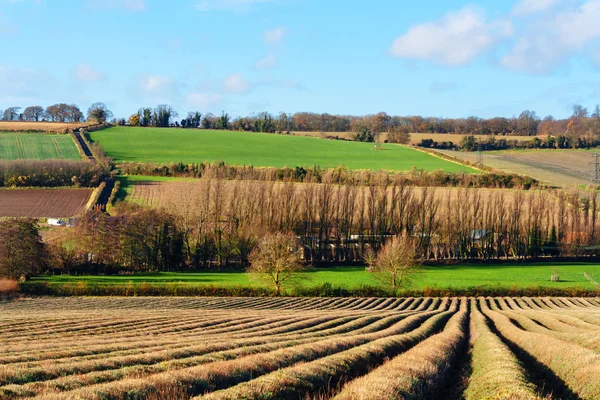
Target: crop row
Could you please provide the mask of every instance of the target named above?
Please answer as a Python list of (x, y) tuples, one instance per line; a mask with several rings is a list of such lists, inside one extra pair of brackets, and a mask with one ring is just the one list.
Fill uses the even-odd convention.
[(291, 398), (356, 399), (438, 398), (441, 393), (453, 393), (468, 400), (484, 399), (600, 398), (600, 303), (595, 299), (561, 298), (408, 298), (404, 299), (346, 298), (319, 299), (293, 298), (194, 298), (184, 299), (134, 298), (30, 299), (0, 303), (0, 399), (167, 399), (184, 398), (231, 399), (287, 399)]

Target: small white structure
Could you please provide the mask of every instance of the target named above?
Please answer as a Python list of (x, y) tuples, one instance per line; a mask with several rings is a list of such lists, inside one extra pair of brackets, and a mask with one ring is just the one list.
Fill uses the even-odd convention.
[(47, 223), (51, 226), (66, 226), (67, 224), (68, 223), (64, 220), (57, 218), (48, 218)]

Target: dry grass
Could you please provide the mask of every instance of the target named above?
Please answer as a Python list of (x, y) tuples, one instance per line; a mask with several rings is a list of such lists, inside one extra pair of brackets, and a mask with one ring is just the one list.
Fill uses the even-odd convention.
[[(423, 139), (431, 139), (440, 143), (443, 142), (452, 142), (455, 144), (459, 144), (463, 138), (471, 135), (459, 134), (422, 133), (411, 133), (411, 144), (420, 144)], [(290, 134), (297, 136), (304, 136), (322, 138), (337, 138), (345, 140), (354, 140), (356, 134), (353, 132), (310, 132), (294, 131)], [(533, 137), (526, 136), (506, 135), (508, 136), (486, 135), (472, 135), (479, 139), (486, 140), (492, 137), (496, 139), (501, 139), (523, 141), (528, 141), (533, 139)], [(384, 133), (377, 136), (377, 141), (382, 143), (388, 140), (388, 133)]]
[[(484, 152), (484, 164), (495, 169), (512, 173), (527, 175), (547, 184), (563, 187), (585, 186), (590, 184), (592, 176), (593, 151), (579, 150), (510, 150), (506, 151)], [(452, 155), (471, 162), (477, 162), (477, 152), (461, 152), (442, 150), (437, 150), (443, 153)]]
[(210, 399), (269, 399), (314, 398), (367, 399), (405, 398), (422, 399), (436, 398), (438, 391), (453, 384), (448, 381), (453, 370), (464, 370), (463, 360), (468, 348), (467, 323), (471, 328), (472, 373), (463, 396), (467, 399), (537, 399), (541, 388), (529, 380), (530, 365), (521, 365), (521, 356), (502, 342), (508, 340), (532, 355), (557, 376), (581, 399), (596, 398), (600, 395), (599, 355), (580, 340), (586, 336), (597, 338), (600, 303), (592, 299), (534, 298), (461, 299), (413, 298), (402, 299), (348, 298), (39, 298), (0, 303), (0, 398), (65, 399), (188, 399), (194, 396)]
[(0, 121), (0, 131), (15, 132), (25, 132), (29, 131), (55, 133), (66, 133), (67, 129), (71, 132), (75, 129), (91, 125), (87, 122), (79, 123), (71, 123), (49, 122), (40, 122), (18, 121)]

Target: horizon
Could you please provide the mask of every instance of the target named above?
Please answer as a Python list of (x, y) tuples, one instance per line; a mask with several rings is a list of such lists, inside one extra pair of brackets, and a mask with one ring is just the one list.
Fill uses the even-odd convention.
[(525, 110), (534, 110), (541, 119), (550, 114), (559, 119), (570, 117), (574, 103), (592, 110), (600, 101), (600, 28), (594, 23), (600, 16), (600, 0), (523, 0), (500, 3), (489, 1), (436, 1), (423, 5), (401, 5), (391, 1), (348, 6), (336, 0), (323, 5), (313, 0), (190, 0), (174, 6), (154, 0), (67, 1), (54, 5), (45, 0), (0, 0), (0, 36), (4, 49), (0, 64), (0, 110), (13, 106), (48, 105), (61, 102), (78, 104), (83, 111), (95, 101), (105, 102), (117, 117), (127, 118), (141, 107), (169, 104), (181, 115), (194, 111), (219, 115), (223, 110), (235, 117), (266, 111), (274, 114), (304, 112), (362, 116), (384, 112), (390, 115), (444, 118), (493, 117), (515, 117)]

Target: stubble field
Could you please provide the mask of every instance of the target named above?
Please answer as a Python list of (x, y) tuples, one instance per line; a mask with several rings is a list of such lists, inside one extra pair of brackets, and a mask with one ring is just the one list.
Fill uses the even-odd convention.
[(47, 132), (64, 133), (68, 129), (69, 131), (90, 125), (86, 122), (78, 123), (44, 122), (20, 121), (0, 121), (0, 131), (21, 132), (33, 131), (38, 132)]
[[(551, 185), (562, 187), (583, 186), (591, 184), (594, 158), (594, 151), (582, 150), (511, 150), (507, 151), (492, 151), (483, 153), (483, 160), (484, 164), (495, 169), (529, 176)], [(472, 162), (477, 162), (477, 152), (461, 152), (442, 150), (436, 150), (442, 153), (448, 154)]]
[(408, 298), (404, 299), (344, 298), (315, 299), (307, 298), (170, 298), (58, 298), (24, 300), (0, 303), (0, 347), (0, 398), (21, 399), (302, 399), (483, 399), (597, 399), (600, 395), (600, 304), (596, 299), (538, 298)]

